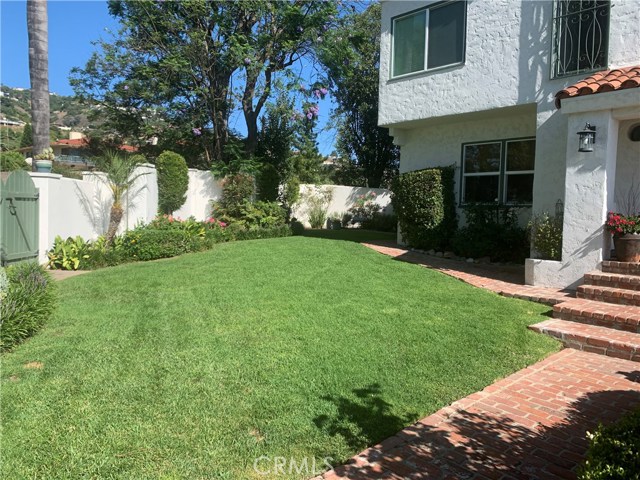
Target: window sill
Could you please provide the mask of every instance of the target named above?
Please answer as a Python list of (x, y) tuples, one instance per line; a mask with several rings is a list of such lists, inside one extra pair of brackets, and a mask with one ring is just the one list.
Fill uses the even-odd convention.
[(421, 76), (427, 76), (434, 73), (439, 73), (447, 71), (451, 71), (465, 66), (465, 62), (461, 62), (453, 64), (426, 70), (422, 70), (401, 75), (395, 76), (388, 78), (387, 83), (395, 83), (399, 81)]

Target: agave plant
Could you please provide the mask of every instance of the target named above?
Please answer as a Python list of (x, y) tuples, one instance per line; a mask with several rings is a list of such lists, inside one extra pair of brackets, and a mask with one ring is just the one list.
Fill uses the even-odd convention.
[(138, 178), (146, 174), (145, 172), (135, 173), (138, 162), (136, 157), (130, 157), (118, 151), (106, 151), (102, 156), (97, 159), (97, 166), (105, 175), (100, 177), (110, 189), (113, 202), (110, 210), (109, 225), (105, 237), (107, 246), (111, 246), (120, 224), (124, 213), (124, 203), (127, 198), (131, 199), (141, 192), (139, 190), (135, 192), (131, 191), (133, 186)]

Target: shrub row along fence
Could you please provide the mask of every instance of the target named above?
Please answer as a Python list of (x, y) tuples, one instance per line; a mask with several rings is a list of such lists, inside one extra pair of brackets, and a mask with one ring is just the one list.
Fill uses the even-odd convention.
[[(56, 238), (81, 237), (85, 240), (94, 240), (107, 232), (112, 196), (103, 173), (99, 172), (85, 172), (81, 180), (64, 177), (58, 174), (44, 173), (29, 173), (39, 193), (39, 223), (38, 260), (41, 264), (48, 260), (46, 254), (53, 246)], [(137, 166), (133, 175), (137, 177), (125, 200), (124, 215), (118, 231), (120, 235), (139, 226), (148, 224), (156, 218), (160, 209), (159, 200), (159, 172), (154, 165), (145, 163)], [(383, 213), (391, 213), (391, 194), (389, 190), (329, 185), (300, 185), (300, 200), (295, 206), (292, 214), (308, 226), (309, 211), (308, 194), (319, 191), (330, 192), (325, 208), (327, 218), (340, 216), (349, 211), (363, 196), (372, 195)], [(207, 171), (188, 169), (188, 184), (184, 204), (172, 214), (175, 219), (194, 219), (201, 222), (207, 221), (212, 216), (212, 203), (222, 201), (224, 183)]]
[[(30, 173), (40, 195), (38, 261), (43, 262), (47, 261), (46, 253), (52, 246), (57, 235), (64, 238), (80, 236), (85, 239), (94, 239), (107, 232), (112, 196), (101, 172), (88, 172), (83, 174), (83, 180), (70, 179), (57, 174), (43, 173)], [(155, 165), (150, 164), (139, 164), (134, 174), (138, 176), (125, 201), (125, 213), (118, 233), (134, 229), (137, 225), (149, 223), (157, 216), (159, 210), (158, 199), (158, 176)], [(213, 178), (210, 172), (188, 169), (188, 186), (185, 203), (173, 215), (184, 219), (190, 217), (203, 221), (211, 215), (211, 203), (220, 199), (222, 194), (221, 182)]]

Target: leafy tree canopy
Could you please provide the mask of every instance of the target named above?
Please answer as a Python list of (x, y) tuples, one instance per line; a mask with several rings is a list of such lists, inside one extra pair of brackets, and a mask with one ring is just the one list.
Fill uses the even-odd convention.
[(72, 84), (77, 95), (83, 99), (101, 105), (98, 114), (106, 117), (113, 130), (129, 135), (129, 141), (141, 143), (154, 136), (172, 135), (181, 145), (196, 145), (203, 154), (202, 164), (209, 166), (216, 162), (229, 163), (225, 148), (230, 139), (229, 117), (236, 107), (242, 110), (248, 134), (245, 145), (247, 153), (254, 153), (258, 137), (258, 119), (274, 88), (276, 77), (304, 58), (310, 58), (336, 18), (338, 1), (268, 1), (212, 2), (201, 0), (186, 0), (178, 2), (164, 2), (145, 0), (109, 1), (109, 13), (120, 21), (121, 28), (111, 41), (102, 40), (84, 68), (75, 68), (72, 72)]
[(335, 112), (338, 122), (338, 141), (337, 146), (340, 154), (348, 159), (355, 168), (347, 168), (346, 177), (356, 180), (360, 175), (369, 187), (385, 186), (397, 172), (399, 160), (399, 149), (393, 143), (387, 129), (378, 127), (378, 85), (379, 77), (381, 8), (379, 4), (371, 4), (364, 12), (340, 17), (338, 28), (332, 30), (320, 51), (319, 56), (327, 71), (327, 81), (332, 89), (332, 94), (338, 105)]

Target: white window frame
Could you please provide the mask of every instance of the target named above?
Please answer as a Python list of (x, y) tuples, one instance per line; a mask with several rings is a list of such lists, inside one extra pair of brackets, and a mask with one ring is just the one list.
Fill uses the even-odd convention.
[[(461, 204), (465, 205), (469, 203), (465, 198), (466, 182), (467, 177), (494, 176), (498, 177), (498, 199), (490, 204), (499, 203), (500, 199), (500, 179), (502, 167), (503, 149), (503, 141), (495, 140), (496, 141), (478, 142), (467, 143), (463, 145), (462, 158), (462, 177), (463, 177), (461, 193)], [(499, 159), (499, 163), (498, 170), (493, 172), (474, 172), (466, 173), (465, 168), (466, 148), (470, 146), (487, 145), (492, 145), (496, 144), (500, 146)]]
[[(466, 59), (466, 38), (467, 14), (466, 10), (467, 6), (465, 1), (465, 7), (463, 33), (463, 42), (462, 61), (453, 63), (428, 69), (429, 27), (429, 12), (456, 2), (457, 0), (450, 0), (448, 1), (435, 3), (433, 6), (429, 6), (421, 9), (412, 11), (392, 18), (391, 48), (390, 53), (391, 58), (390, 67), (390, 79), (397, 79), (413, 75), (445, 69), (455, 66), (464, 64)], [(425, 40), (423, 60), (423, 69), (394, 76), (395, 56), (395, 41), (396, 21), (418, 14), (422, 12), (425, 16)]]
[[(467, 201), (465, 197), (467, 177), (498, 176), (498, 197), (496, 202), (487, 202), (486, 205), (501, 205), (524, 206), (531, 206), (533, 203), (519, 203), (507, 201), (507, 179), (509, 175), (530, 174), (535, 176), (535, 170), (517, 170), (513, 171), (507, 170), (507, 163), (508, 147), (509, 143), (514, 143), (530, 141), (536, 141), (536, 137), (524, 137), (520, 138), (504, 139), (478, 142), (470, 142), (462, 144), (461, 175), (460, 205), (466, 205), (476, 203)], [(465, 156), (466, 148), (470, 146), (487, 145), (496, 144), (500, 145), (500, 160), (499, 169), (494, 172), (465, 172)], [(534, 153), (534, 163), (535, 161), (535, 151)]]
[[(507, 205), (522, 205), (527, 206), (532, 204), (530, 203), (521, 204), (516, 202), (508, 201), (508, 184), (507, 180), (509, 176), (522, 175), (534, 175), (535, 179), (535, 170), (508, 170), (508, 147), (509, 143), (513, 143), (531, 141), (531, 140), (535, 141), (535, 138), (524, 138), (520, 139), (508, 140), (504, 141), (505, 148), (504, 157), (504, 166), (502, 192), (502, 204)], [(534, 152), (534, 169), (535, 167), (535, 150)]]

